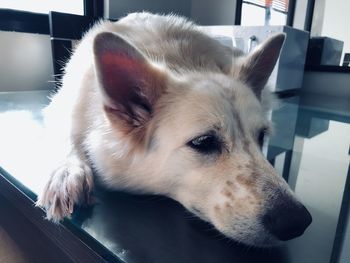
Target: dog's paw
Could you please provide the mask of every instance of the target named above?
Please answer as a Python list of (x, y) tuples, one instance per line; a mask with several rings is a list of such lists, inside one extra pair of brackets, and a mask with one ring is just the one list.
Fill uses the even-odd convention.
[(91, 168), (83, 162), (67, 162), (55, 170), (51, 175), (50, 179), (44, 188), (36, 203), (36, 205), (45, 209), (47, 219), (58, 222), (65, 217), (69, 217), (73, 212), (73, 208), (75, 204), (90, 203), (91, 194), (93, 186), (93, 180)]

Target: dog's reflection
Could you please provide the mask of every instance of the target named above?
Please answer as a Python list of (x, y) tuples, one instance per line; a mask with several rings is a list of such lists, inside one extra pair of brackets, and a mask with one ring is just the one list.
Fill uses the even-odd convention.
[(222, 235), (210, 225), (192, 215), (178, 203), (170, 199), (160, 196), (145, 196), (135, 195), (119, 192), (107, 192), (97, 188), (96, 193), (96, 203), (93, 207), (79, 210), (73, 220), (85, 230), (125, 262), (159, 262), (163, 263), (172, 262), (178, 263), (183, 262), (260, 262), (279, 263), (288, 261), (283, 248), (273, 248), (265, 249), (249, 247), (238, 244)]

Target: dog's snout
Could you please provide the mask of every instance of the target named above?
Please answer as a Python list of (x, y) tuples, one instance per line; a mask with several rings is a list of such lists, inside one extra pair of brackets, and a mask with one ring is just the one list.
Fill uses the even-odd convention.
[(297, 202), (290, 202), (282, 204), (275, 206), (271, 209), (264, 215), (262, 219), (264, 225), (270, 233), (282, 241), (290, 240), (303, 234), (306, 229), (312, 222), (312, 217), (308, 210), (301, 204)]

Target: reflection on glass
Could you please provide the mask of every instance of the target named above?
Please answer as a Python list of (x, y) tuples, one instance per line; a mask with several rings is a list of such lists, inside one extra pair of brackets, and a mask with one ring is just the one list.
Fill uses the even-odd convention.
[[(298, 196), (310, 210), (313, 216), (313, 222), (308, 230), (308, 234), (290, 242), (289, 246), (290, 256), (293, 262), (303, 262), (303, 259), (310, 258), (310, 262), (329, 263), (331, 258), (334, 240), (339, 217), (349, 165), (350, 157), (347, 153), (349, 149), (350, 141), (350, 124), (333, 121), (329, 121), (329, 125), (328, 129), (319, 133), (314, 133), (311, 138), (304, 138), (302, 155), (298, 172), (295, 191)], [(308, 120), (312, 124), (308, 127), (314, 131), (317, 127), (313, 127), (313, 123), (317, 124), (319, 119), (314, 117), (310, 118), (309, 113), (299, 116)], [(320, 251), (316, 254), (311, 254), (310, 251)], [(307, 243), (308, 249), (301, 249)], [(296, 254), (294, 251), (300, 251)]]

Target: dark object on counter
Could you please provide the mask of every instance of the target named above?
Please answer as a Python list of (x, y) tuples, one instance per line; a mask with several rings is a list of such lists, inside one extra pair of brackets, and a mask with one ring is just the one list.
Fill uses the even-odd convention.
[(308, 65), (316, 66), (321, 65), (334, 65), (339, 66), (340, 64), (341, 58), (344, 42), (339, 40), (327, 37), (312, 37), (309, 42), (306, 63)]
[(350, 53), (345, 53), (343, 62), (343, 66), (349, 67), (350, 65)]

